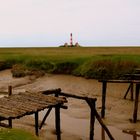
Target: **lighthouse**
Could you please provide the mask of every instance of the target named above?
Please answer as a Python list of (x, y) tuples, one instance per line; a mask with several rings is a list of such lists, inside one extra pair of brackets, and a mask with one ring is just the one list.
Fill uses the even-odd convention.
[(77, 41), (74, 45), (73, 42), (73, 35), (74, 34), (70, 33), (70, 44), (66, 43), (68, 42), (64, 43), (65, 44), (59, 47), (80, 47), (79, 43)]
[(72, 33), (70, 33), (70, 45), (72, 48), (73, 44), (73, 40)]

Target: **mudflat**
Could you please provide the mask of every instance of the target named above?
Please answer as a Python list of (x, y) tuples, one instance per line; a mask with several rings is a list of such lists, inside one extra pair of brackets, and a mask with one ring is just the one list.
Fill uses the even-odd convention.
[[(46, 74), (45, 76), (35, 79), (29, 76), (22, 78), (13, 78), (10, 70), (5, 70), (0, 72), (0, 93), (4, 92), (8, 90), (8, 85), (13, 85), (13, 94), (16, 94), (22, 91), (27, 91), (36, 92), (42, 90), (58, 88), (65, 92), (90, 97), (97, 98), (96, 107), (99, 114), (101, 110), (101, 101), (102, 87), (101, 83), (96, 80), (92, 79), (86, 79), (81, 77), (77, 77), (68, 75), (60, 75)], [(140, 113), (138, 108), (138, 120), (136, 124), (129, 121), (133, 118), (134, 101), (131, 101), (129, 94), (126, 100), (122, 99), (129, 85), (125, 83), (126, 84), (121, 84), (109, 83), (107, 89), (106, 112), (106, 116), (104, 120), (103, 120), (116, 140), (118, 139), (120, 140), (129, 139), (129, 140), (133, 139), (132, 135), (126, 134), (121, 131), (127, 129), (136, 131), (140, 133)], [(73, 99), (68, 99), (68, 110), (61, 110), (61, 122), (62, 140), (88, 140), (89, 134), (89, 119), (90, 111), (88, 105), (84, 101)], [(51, 140), (56, 139), (54, 132), (54, 112), (52, 112), (46, 121), (46, 123), (40, 131), (40, 136), (39, 136), (41, 140), (47, 140), (45, 139)], [(34, 133), (34, 120), (32, 114), (31, 116), (27, 116), (17, 120), (14, 120), (13, 127), (26, 129), (33, 133)], [(95, 140), (101, 140), (101, 127), (96, 119), (95, 132)], [(40, 112), (39, 119), (41, 121), (47, 110), (43, 110), (45, 111)], [(106, 135), (106, 140), (110, 139)], [(140, 138), (136, 138), (139, 140)], [(140, 103), (139, 106), (140, 109)]]

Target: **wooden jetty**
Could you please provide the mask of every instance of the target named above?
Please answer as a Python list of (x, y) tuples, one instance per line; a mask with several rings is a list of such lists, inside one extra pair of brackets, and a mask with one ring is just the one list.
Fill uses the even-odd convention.
[[(14, 119), (18, 119), (25, 116), (25, 115), (29, 115), (34, 114), (35, 116), (35, 131), (36, 135), (39, 135), (39, 129), (41, 129), (46, 120), (52, 109), (53, 108), (55, 108), (55, 124), (56, 130), (57, 140), (61, 140), (60, 118), (60, 108), (68, 109), (67, 108), (64, 103), (68, 102), (67, 101), (66, 99), (69, 98), (73, 98), (83, 100), (89, 105), (90, 109), (90, 125), (89, 140), (94, 140), (94, 127), (95, 119), (97, 119), (102, 128), (106, 132), (110, 139), (110, 140), (114, 140), (114, 139), (109, 130), (106, 126), (98, 113), (96, 109), (96, 98), (91, 98), (75, 95), (77, 94), (71, 94), (62, 92), (60, 88), (58, 89), (54, 89), (43, 91), (41, 91), (37, 93), (33, 93), (27, 92), (16, 94), (12, 94), (12, 88), (10, 85), (9, 90), (9, 96), (0, 98), (0, 121), (7, 120), (9, 121), (9, 124), (6, 124), (0, 123), (1, 126), (8, 127), (12, 128), (12, 120)], [(38, 116), (39, 111), (46, 109), (47, 107), (48, 109), (39, 127), (38, 119), (39, 121), (39, 114)]]
[[(102, 128), (107, 134), (110, 140), (115, 140), (114, 138), (105, 124), (98, 113), (96, 109), (96, 100), (98, 99), (94, 98), (91, 98), (83, 96), (81, 96), (74, 94), (62, 92), (60, 88), (56, 89), (55, 88), (53, 93), (52, 91), (54, 90), (50, 90), (42, 91), (40, 92), (46, 95), (50, 95), (51, 93), (51, 95), (55, 93), (56, 98), (57, 97), (61, 97), (61, 96), (63, 97), (77, 99), (84, 100), (88, 105), (90, 109), (90, 129), (89, 136), (89, 140), (94, 140), (94, 131), (95, 119), (97, 119)], [(42, 126), (43, 124), (46, 121), (44, 120), (48, 117), (45, 116), (42, 122)], [(48, 112), (45, 114), (48, 115)]]
[(119, 83), (126, 83), (130, 84), (128, 88), (124, 97), (125, 100), (127, 93), (128, 95), (129, 89), (131, 92), (131, 100), (133, 100), (133, 88), (135, 84), (135, 95), (134, 104), (133, 119), (132, 119), (135, 124), (137, 121), (137, 119), (138, 106), (139, 98), (140, 84), (140, 80), (130, 80), (132, 79), (128, 80), (109, 80), (103, 79), (105, 80), (99, 80), (99, 82), (102, 82), (102, 104), (101, 117), (104, 118), (105, 116), (105, 112), (106, 104), (105, 106), (106, 100), (106, 96), (107, 92), (106, 94), (107, 88), (107, 83), (116, 83), (114, 84)]
[(43, 110), (47, 108), (49, 109), (51, 108), (55, 108), (56, 112), (56, 117), (55, 115), (56, 121), (55, 120), (56, 124), (57, 139), (60, 140), (60, 108), (64, 106), (62, 105), (66, 102), (67, 102), (66, 98), (61, 97), (47, 96), (43, 94), (39, 93), (31, 93), (27, 92), (16, 94), (11, 94), (11, 88), (9, 88), (10, 93), (9, 91), (10, 96), (0, 98), (0, 121), (7, 120), (9, 121), (9, 124), (0, 123), (1, 126), (8, 127), (12, 128), (12, 120), (14, 119), (18, 119), (26, 115), (36, 114), (35, 115), (35, 131), (36, 135), (39, 135), (39, 122), (38, 124), (39, 114), (38, 116), (39, 111)]

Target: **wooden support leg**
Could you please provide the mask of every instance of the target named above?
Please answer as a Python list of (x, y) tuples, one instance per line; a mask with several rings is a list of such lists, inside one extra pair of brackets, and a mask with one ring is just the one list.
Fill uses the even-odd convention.
[(105, 131), (103, 127), (101, 129), (101, 140), (105, 140)]
[(107, 82), (105, 81), (103, 81), (102, 86), (102, 107), (101, 114), (101, 118), (104, 118), (105, 116), (105, 108), (106, 96)]
[(133, 140), (137, 140), (136, 132), (134, 132), (133, 139)]
[[(57, 105), (55, 108), (55, 120), (56, 130), (57, 140), (61, 140), (61, 135), (60, 122), (60, 105)], [(58, 97), (60, 92), (61, 91), (59, 91), (55, 93), (55, 97)]]
[(95, 116), (94, 108), (95, 106), (95, 101), (93, 104), (93, 107), (91, 107), (90, 122), (90, 140), (93, 140), (94, 136), (94, 130)]
[[(95, 116), (97, 120), (98, 120), (102, 127), (106, 132), (110, 139), (110, 140), (114, 140), (114, 139), (109, 130), (104, 123), (101, 118), (96, 109), (95, 103), (96, 102), (91, 99), (87, 98), (86, 100), (90, 107), (91, 108), (93, 109), (94, 113), (94, 118)], [(91, 130), (94, 131), (94, 130), (95, 129)], [(91, 133), (95, 134), (92, 132), (91, 132)], [(89, 139), (92, 140), (92, 139), (93, 138)], [(92, 125), (94, 125), (93, 123)]]
[[(12, 94), (12, 86), (8, 86), (8, 96), (11, 96)], [(12, 128), (12, 119), (10, 117), (8, 121), (9, 123), (9, 128)]]
[(133, 118), (133, 122), (136, 123), (137, 119), (138, 103), (139, 97), (140, 84), (136, 84), (136, 93), (135, 100), (134, 109)]
[(41, 129), (45, 122), (52, 109), (52, 108), (53, 107), (49, 108), (43, 119), (39, 128), (40, 129)]
[(61, 140), (61, 135), (60, 122), (60, 106), (59, 105), (55, 107), (55, 120), (56, 130), (57, 140)]
[(94, 130), (95, 116), (95, 111), (96, 105), (95, 104), (95, 100), (93, 100), (89, 98), (87, 98), (86, 101), (87, 102), (89, 106), (91, 111), (90, 114), (90, 131), (89, 140), (94, 140)]
[(39, 111), (35, 112), (35, 132), (38, 137), (39, 135), (39, 131), (38, 126), (39, 128), (38, 121), (39, 117), (38, 116), (38, 112)]
[(11, 118), (8, 120), (9, 124), (9, 128), (12, 128), (12, 119)]

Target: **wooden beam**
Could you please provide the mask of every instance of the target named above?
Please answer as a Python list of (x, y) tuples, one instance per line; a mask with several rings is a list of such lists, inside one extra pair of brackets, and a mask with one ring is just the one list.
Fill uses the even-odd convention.
[(41, 129), (45, 122), (52, 109), (52, 107), (50, 107), (46, 113), (40, 125), (39, 129)]
[(131, 83), (131, 92), (130, 90), (131, 94), (131, 101), (135, 100), (134, 99), (133, 95), (134, 97), (134, 83)]
[(98, 121), (101, 125), (107, 134), (109, 136), (110, 140), (115, 140), (111, 134), (109, 130), (106, 126), (98, 113), (96, 109), (94, 110), (95, 112), (95, 114)]
[[(85, 100), (89, 97), (80, 96), (76, 95), (77, 94), (73, 94), (61, 92), (58, 94), (60, 95), (71, 98), (80, 99)], [(90, 98), (88, 99), (92, 99), (96, 101), (98, 99), (94, 98)]]
[(35, 132), (37, 136), (39, 136), (39, 132), (38, 128), (39, 126), (38, 122), (39, 116), (38, 117), (38, 112), (39, 111), (35, 112)]
[(130, 91), (131, 95), (131, 101), (133, 101), (133, 89), (134, 85), (133, 82), (131, 83), (130, 84), (125, 94), (124, 99), (126, 99), (126, 97), (129, 91)]
[(131, 82), (125, 94), (124, 98), (125, 100), (128, 93), (131, 88)]
[(0, 122), (0, 125), (1, 127), (10, 128), (9, 125), (4, 123)]

